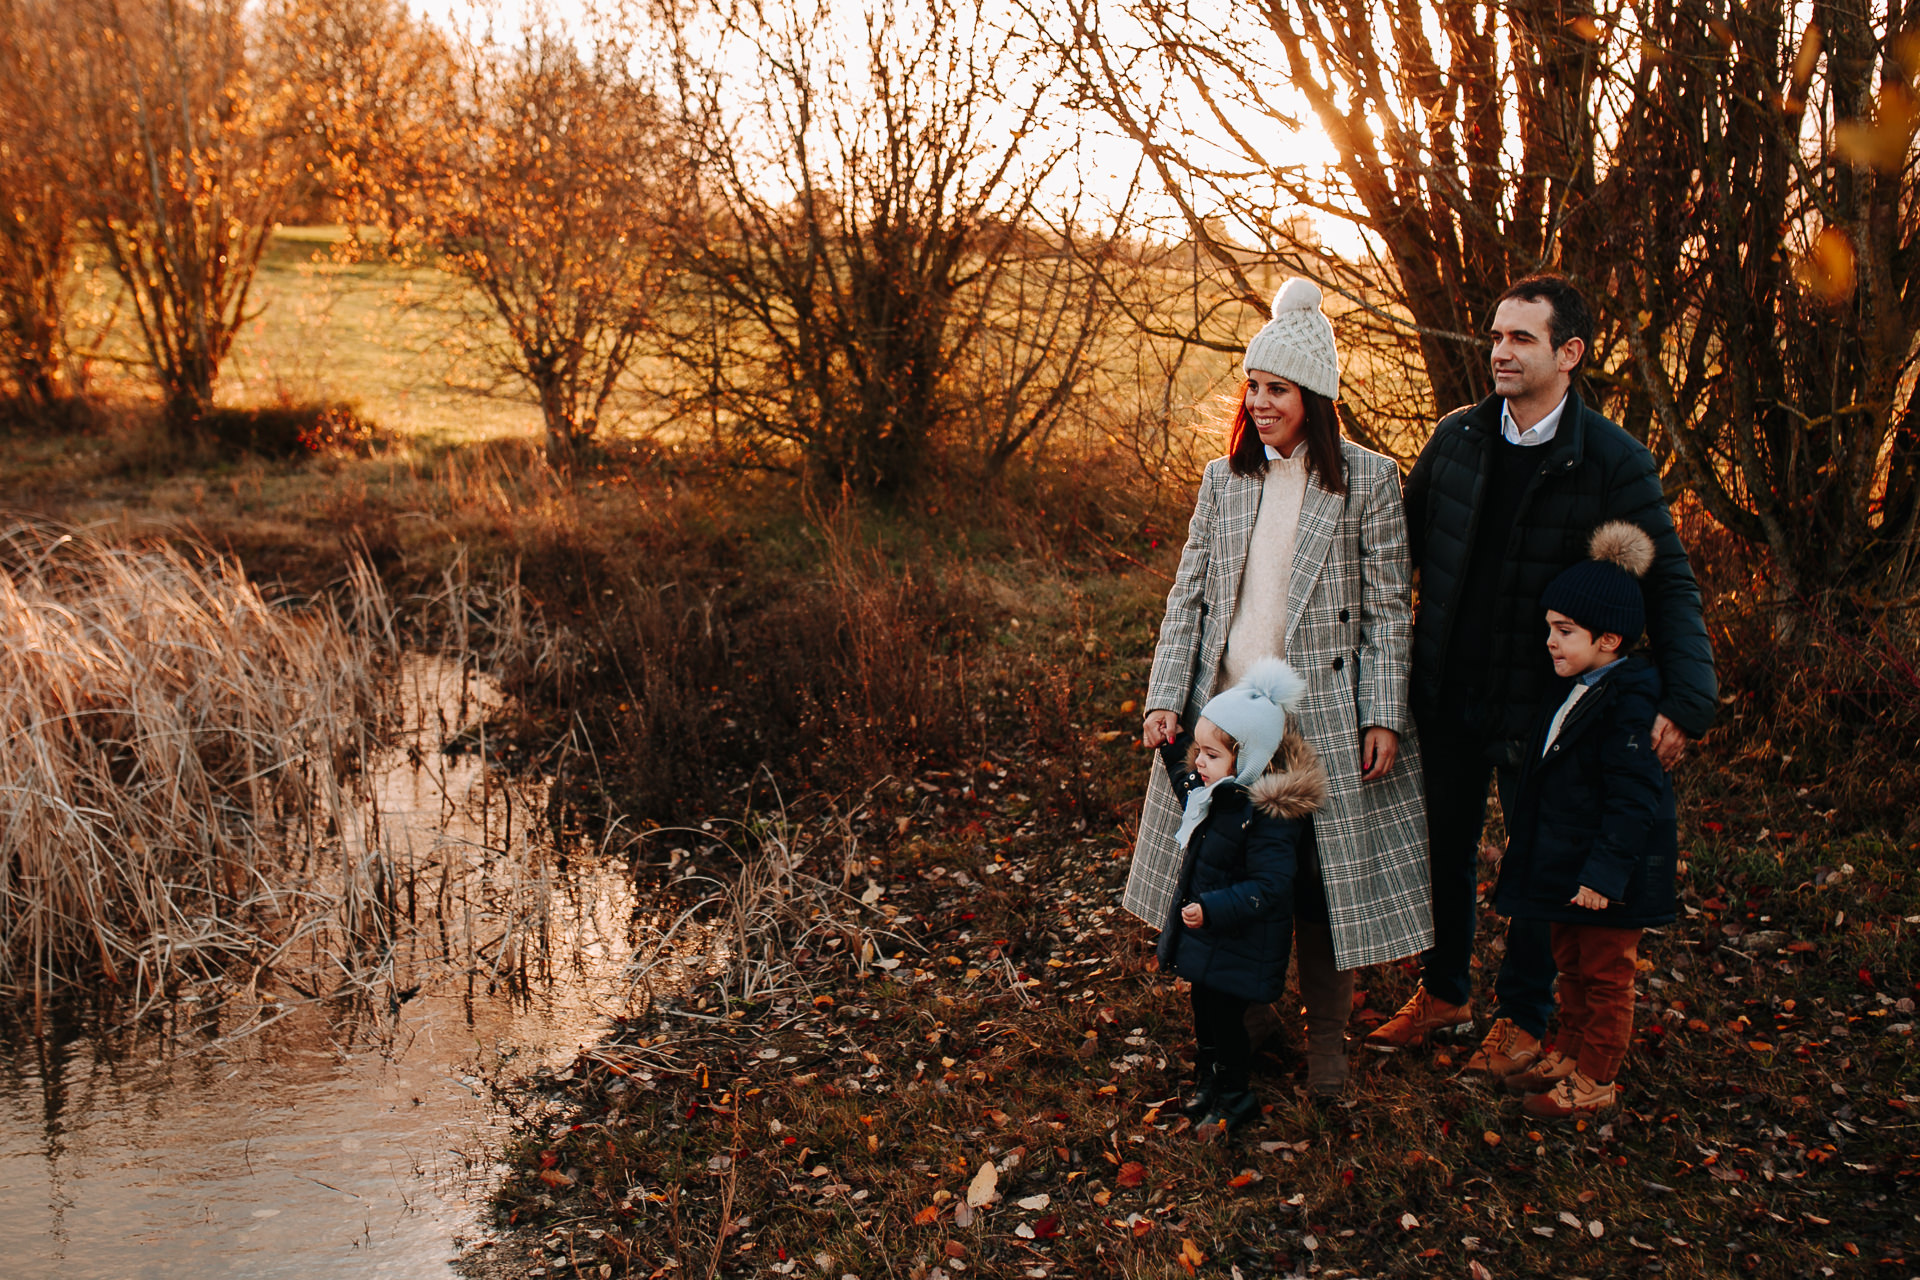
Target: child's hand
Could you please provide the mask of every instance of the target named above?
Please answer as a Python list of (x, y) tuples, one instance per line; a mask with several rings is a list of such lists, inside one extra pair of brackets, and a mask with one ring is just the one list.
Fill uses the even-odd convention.
[(1199, 928), (1203, 926), (1204, 920), (1204, 914), (1202, 906), (1198, 903), (1189, 903), (1181, 908), (1181, 921), (1187, 928)]
[(1575, 896), (1570, 900), (1572, 905), (1594, 910), (1601, 910), (1609, 907), (1609, 898), (1586, 886), (1581, 886)]

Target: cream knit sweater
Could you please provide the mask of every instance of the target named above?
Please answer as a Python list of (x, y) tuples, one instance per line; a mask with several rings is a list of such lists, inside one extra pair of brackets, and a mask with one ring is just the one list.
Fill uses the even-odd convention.
[(1251, 535), (1216, 691), (1232, 688), (1261, 657), (1284, 657), (1284, 638), (1287, 625), (1287, 605), (1297, 532), (1307, 481), (1307, 451), (1303, 442), (1289, 459), (1269, 448), (1268, 469), (1263, 481), (1260, 506)]

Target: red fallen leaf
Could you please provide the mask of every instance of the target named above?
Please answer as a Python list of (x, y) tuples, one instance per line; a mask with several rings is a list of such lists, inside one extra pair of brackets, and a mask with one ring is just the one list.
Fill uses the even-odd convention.
[(1058, 1215), (1048, 1215), (1035, 1222), (1032, 1227), (1036, 1239), (1050, 1239), (1060, 1236), (1060, 1221)]
[(540, 1172), (539, 1181), (550, 1187), (557, 1189), (561, 1189), (573, 1186), (575, 1181), (572, 1177), (556, 1169), (551, 1169)]
[(964, 1258), (966, 1249), (959, 1241), (949, 1240), (943, 1244), (943, 1254), (950, 1259)]
[(1129, 1161), (1121, 1165), (1116, 1178), (1118, 1185), (1129, 1188), (1137, 1187), (1145, 1181), (1146, 1171), (1142, 1163)]
[(1816, 943), (1804, 940), (1798, 940), (1788, 944), (1787, 951), (1797, 953), (1812, 952), (1816, 950)]
[(1876, 985), (1870, 970), (1870, 969), (1863, 965), (1857, 972), (1857, 976), (1860, 981), (1867, 986), (1872, 987)]
[(1712, 834), (1719, 834), (1724, 828), (1722, 823), (1714, 821), (1704, 821), (1700, 823), (1702, 829)]
[(540, 1152), (538, 1157), (540, 1169), (546, 1170), (555, 1168), (559, 1161), (558, 1155), (550, 1150)]
[(1343, 1185), (1350, 1186), (1353, 1184), (1355, 1177), (1355, 1171), (1351, 1168), (1342, 1169), (1341, 1178)]
[(1421, 1252), (1418, 1256), (1424, 1259), (1431, 1259), (1440, 1256), (1443, 1251), (1438, 1248), (1430, 1248)]
[(1719, 912), (1727, 911), (1727, 904), (1723, 899), (1716, 897), (1710, 897), (1703, 902), (1702, 906), (1705, 910)]
[(940, 1215), (939, 1206), (930, 1204), (917, 1213), (913, 1219), (914, 1225), (927, 1225), (936, 1221)]
[(1255, 1179), (1250, 1173), (1241, 1173), (1230, 1179), (1228, 1183), (1229, 1188), (1239, 1189), (1251, 1184)]

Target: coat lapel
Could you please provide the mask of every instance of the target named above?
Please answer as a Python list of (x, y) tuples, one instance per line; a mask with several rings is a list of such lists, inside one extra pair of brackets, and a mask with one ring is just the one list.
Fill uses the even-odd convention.
[(1284, 652), (1292, 652), (1294, 635), (1327, 557), (1344, 512), (1345, 499), (1324, 489), (1316, 480), (1309, 479), (1303, 498), (1289, 583), (1284, 644)]
[[(1552, 746), (1557, 749), (1567, 747), (1590, 727), (1599, 709), (1608, 699), (1611, 693), (1609, 680), (1603, 679), (1578, 701), (1568, 713)], [(1541, 732), (1542, 738), (1546, 730), (1544, 726)]]
[(1229, 603), (1222, 619), (1231, 616), (1232, 602), (1237, 601), (1253, 529), (1257, 519), (1263, 487), (1262, 476), (1243, 476), (1230, 472), (1220, 500), (1221, 506), (1217, 521), (1223, 592), (1222, 599)]

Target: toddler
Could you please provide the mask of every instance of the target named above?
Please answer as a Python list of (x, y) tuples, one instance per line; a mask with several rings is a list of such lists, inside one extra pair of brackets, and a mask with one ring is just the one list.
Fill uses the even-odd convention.
[(1547, 645), (1556, 674), (1573, 681), (1565, 699), (1541, 721), (1518, 784), (1494, 901), (1504, 916), (1549, 920), (1558, 978), (1559, 1030), (1555, 1051), (1505, 1081), (1532, 1114), (1553, 1119), (1601, 1111), (1617, 1104), (1616, 1079), (1631, 1037), (1638, 944), (1643, 930), (1674, 919), (1677, 836), (1674, 791), (1650, 744), (1662, 684), (1651, 660), (1631, 653), (1644, 628), (1644, 606), (1638, 581), (1654, 559), (1652, 539), (1628, 522), (1613, 522), (1596, 529), (1590, 544), (1591, 557), (1556, 577), (1542, 596), (1548, 627)]
[(1190, 981), (1196, 1044), (1196, 1090), (1183, 1106), (1202, 1128), (1234, 1129), (1256, 1116), (1261, 1108), (1250, 1086), (1252, 1046), (1243, 1021), (1250, 1004), (1271, 1002), (1281, 996), (1291, 932), (1293, 878), (1302, 840), (1311, 840), (1310, 816), (1325, 800), (1327, 779), (1313, 751), (1287, 720), (1305, 689), (1305, 680), (1281, 659), (1257, 662), (1243, 682), (1208, 701), (1192, 733), (1160, 749), (1185, 813), (1176, 838), (1183, 855), (1177, 893), (1158, 945), (1160, 967)]

